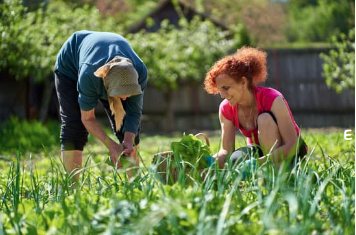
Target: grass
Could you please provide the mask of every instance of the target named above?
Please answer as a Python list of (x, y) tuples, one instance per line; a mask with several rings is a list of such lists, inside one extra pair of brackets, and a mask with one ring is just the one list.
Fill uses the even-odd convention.
[[(73, 187), (59, 160), (58, 145), (44, 146), (36, 151), (23, 151), (27, 148), (20, 145), (15, 153), (3, 146), (4, 160), (0, 160), (0, 235), (7, 234), (222, 234), (355, 234), (355, 141), (344, 141), (342, 130), (324, 131), (306, 130), (302, 132), (309, 147), (309, 152), (305, 160), (292, 169), (276, 168), (269, 162), (258, 167), (243, 181), (240, 172), (229, 164), (223, 171), (212, 167), (205, 171), (206, 177), (204, 181), (193, 180), (183, 173), (176, 184), (166, 185), (161, 182), (155, 165), (151, 163), (152, 156), (159, 152), (169, 150), (170, 142), (180, 140), (182, 133), (167, 136), (142, 134), (140, 146), (142, 161), (140, 174), (130, 178), (121, 170), (115, 170), (104, 163), (108, 151), (92, 137), (85, 151), (85, 157), (79, 185)], [(213, 153), (219, 148), (220, 137), (217, 132), (208, 133)], [(244, 146), (244, 140), (238, 136), (236, 146)]]

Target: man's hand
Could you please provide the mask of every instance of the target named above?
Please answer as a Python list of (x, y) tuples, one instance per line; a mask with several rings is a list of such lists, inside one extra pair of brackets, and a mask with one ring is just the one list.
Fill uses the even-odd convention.
[(124, 141), (123, 144), (124, 149), (123, 154), (124, 155), (129, 158), (131, 163), (131, 167), (134, 167), (139, 165), (139, 160), (137, 154), (137, 150), (138, 146), (134, 147), (132, 142), (128, 144), (128, 143)]
[(123, 145), (122, 143), (123, 147), (125, 156), (130, 156), (133, 151), (134, 151), (133, 142), (131, 141), (123, 141)]
[(125, 132), (124, 135), (123, 145), (125, 152), (125, 156), (131, 156), (135, 149), (134, 148), (133, 143), (135, 136), (135, 134), (131, 132)]
[(122, 166), (120, 162), (121, 161), (117, 162), (119, 158), (119, 156), (123, 153), (124, 149), (123, 145), (120, 145), (114, 142), (115, 141), (110, 141), (109, 148), (110, 156), (111, 160), (116, 167), (116, 164), (119, 169)]
[(108, 149), (110, 153), (110, 158), (112, 163), (116, 166), (116, 163), (118, 168), (122, 166), (120, 162), (117, 163), (118, 157), (122, 154), (124, 150), (124, 146), (118, 144), (110, 138), (107, 135), (104, 131), (99, 123), (96, 119), (95, 115), (95, 111), (93, 108), (92, 110), (86, 111), (81, 110), (81, 118), (82, 122), (86, 128), (90, 133), (101, 141)]

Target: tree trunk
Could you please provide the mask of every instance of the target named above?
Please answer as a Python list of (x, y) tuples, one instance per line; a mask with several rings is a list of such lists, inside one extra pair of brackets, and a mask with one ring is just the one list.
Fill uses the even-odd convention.
[(164, 116), (165, 114), (164, 121), (164, 130), (166, 133), (170, 133), (176, 129), (175, 126), (174, 114), (173, 105), (173, 100), (174, 102), (173, 96), (173, 92), (171, 91), (167, 91), (169, 92), (164, 92), (165, 103)]
[(197, 128), (199, 128), (201, 125), (201, 109), (200, 104), (198, 91), (200, 88), (197, 84), (193, 83), (190, 86), (190, 95), (193, 106), (194, 112), (194, 129)]
[(49, 106), (53, 92), (54, 88), (54, 79), (50, 79), (46, 78), (45, 80), (44, 89), (41, 105), (39, 118), (41, 122), (45, 122), (47, 120), (48, 114)]

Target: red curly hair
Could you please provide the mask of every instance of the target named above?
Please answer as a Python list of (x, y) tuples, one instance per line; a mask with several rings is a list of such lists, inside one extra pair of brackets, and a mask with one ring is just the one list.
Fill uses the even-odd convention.
[(216, 77), (221, 74), (225, 74), (232, 78), (238, 83), (242, 77), (246, 77), (248, 81), (248, 85), (250, 89), (265, 81), (267, 78), (267, 69), (266, 62), (267, 52), (255, 48), (247, 47), (243, 47), (237, 50), (235, 54), (227, 56), (220, 60), (215, 63), (207, 73), (205, 79), (204, 83), (205, 89), (209, 94), (218, 94), (219, 92), (216, 85)]

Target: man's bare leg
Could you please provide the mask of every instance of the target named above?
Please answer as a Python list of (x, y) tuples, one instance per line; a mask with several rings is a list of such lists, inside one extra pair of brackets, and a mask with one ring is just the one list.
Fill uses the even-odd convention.
[(72, 180), (76, 182), (79, 180), (79, 172), (81, 168), (82, 164), (82, 151), (78, 150), (73, 150), (69, 151), (62, 151), (61, 154), (62, 161), (68, 175), (72, 175)]

